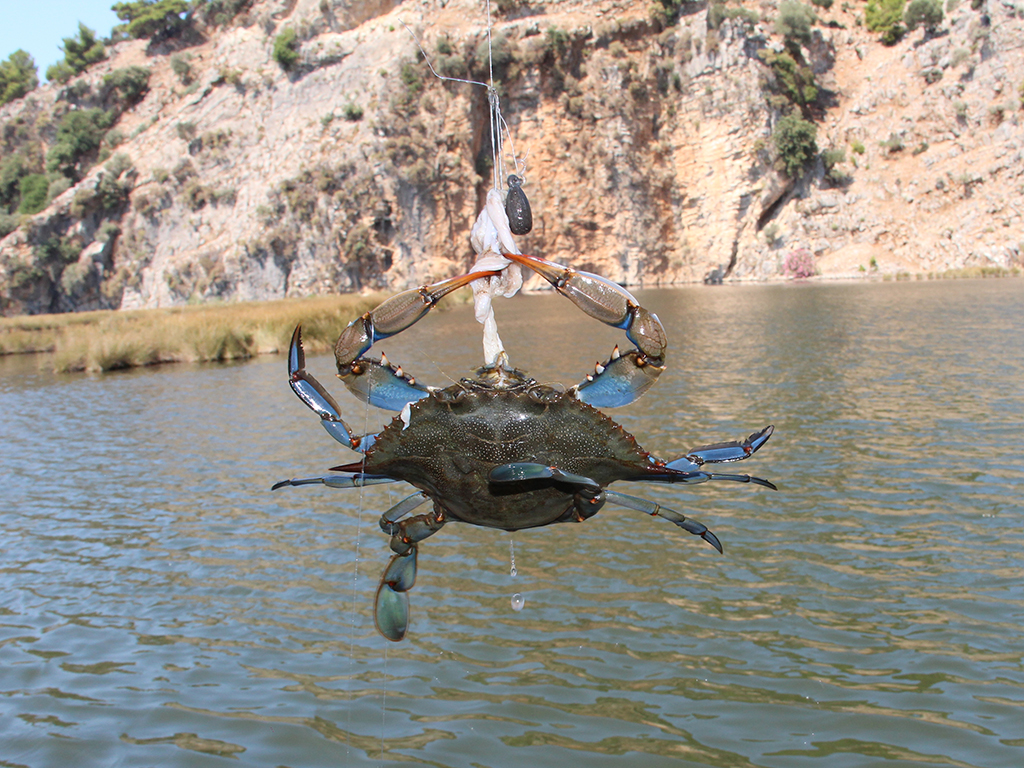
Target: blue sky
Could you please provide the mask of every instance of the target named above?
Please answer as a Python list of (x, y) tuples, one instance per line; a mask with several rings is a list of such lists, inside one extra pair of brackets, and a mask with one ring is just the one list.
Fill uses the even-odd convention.
[(22, 48), (32, 55), (39, 71), (40, 82), (44, 80), (46, 67), (64, 58), (60, 48), (63, 38), (76, 36), (79, 20), (95, 31), (98, 37), (107, 37), (112, 27), (120, 22), (110, 8), (118, 0), (5, 0), (0, 27), (0, 60), (6, 60), (15, 50)]

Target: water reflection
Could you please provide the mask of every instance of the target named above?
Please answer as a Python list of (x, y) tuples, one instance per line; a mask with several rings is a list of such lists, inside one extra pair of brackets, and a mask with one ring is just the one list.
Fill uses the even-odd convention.
[[(231, 366), (175, 367), (96, 377), (47, 375), (30, 358), (0, 360), (1, 462), (5, 472), (0, 620), (4, 762), (14, 765), (122, 764), (204, 766), (230, 759), (253, 765), (557, 766), (574, 759), (588, 765), (853, 766), (880, 764), (1019, 765), (1022, 759), (1022, 473), (1016, 447), (1024, 405), (1020, 282), (765, 287), (645, 291), (641, 299), (665, 320), (672, 342), (670, 367), (652, 394), (615, 415), (650, 451), (671, 458), (698, 444), (776, 423), (777, 434), (748, 469), (778, 482), (779, 494), (726, 483), (689, 489), (649, 486), (635, 491), (706, 522), (726, 545), (724, 558), (664, 521), (610, 508), (588, 523), (515, 533), (516, 578), (509, 577), (509, 534), (455, 525), (423, 544), (409, 640), (393, 646), (377, 637), (370, 614), (374, 584), (389, 554), (376, 517), (405, 494), (386, 485), (350, 492), (305, 488), (269, 493), (272, 480), (319, 470), (345, 458), (286, 387), (280, 359)], [(535, 295), (497, 308), (513, 361), (541, 378), (573, 383), (622, 339), (553, 297)], [(389, 356), (432, 384), (466, 375), (480, 360), (479, 336), (468, 307), (439, 314), (385, 345)], [(374, 430), (390, 417), (350, 405), (352, 426)], [(329, 358), (310, 361), (323, 381), (332, 381)], [(520, 612), (509, 603), (516, 592), (526, 600)]]

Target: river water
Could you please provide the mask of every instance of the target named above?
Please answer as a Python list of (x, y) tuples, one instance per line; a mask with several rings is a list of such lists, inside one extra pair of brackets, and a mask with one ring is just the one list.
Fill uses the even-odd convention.
[[(682, 511), (709, 525), (726, 547), (724, 556), (663, 520), (611, 506), (586, 523), (510, 533), (453, 524), (422, 544), (408, 639), (391, 645), (376, 634), (370, 612), (375, 584), (390, 552), (375, 519), (408, 491), (397, 485), (345, 491), (316, 486), (269, 491), (275, 479), (314, 474), (352, 457), (331, 440), (287, 387), (283, 357), (232, 365), (173, 366), (93, 377), (47, 373), (40, 358), (0, 359), (0, 463), (3, 479), (0, 551), (0, 766), (343, 766), (420, 765), (480, 768), (583, 766), (1024, 766), (1024, 461), (1024, 280), (982, 281), (693, 288), (639, 292), (640, 299), (664, 319), (672, 344), (669, 370), (647, 397), (612, 414), (652, 453), (671, 459), (697, 444), (739, 437), (772, 422), (777, 433), (763, 450), (735, 469), (771, 478), (780, 491), (723, 482), (687, 488), (634, 484), (623, 489)], [(574, 383), (621, 338), (555, 296), (526, 296), (499, 303), (499, 325), (515, 363), (542, 379)], [(464, 306), (434, 314), (386, 346), (389, 356), (430, 384), (461, 377), (481, 361), (479, 329)], [(331, 376), (332, 359), (317, 356), (308, 366), (338, 394), (351, 424), (373, 430), (391, 417), (357, 404)], [(510, 540), (518, 576), (510, 577)]]

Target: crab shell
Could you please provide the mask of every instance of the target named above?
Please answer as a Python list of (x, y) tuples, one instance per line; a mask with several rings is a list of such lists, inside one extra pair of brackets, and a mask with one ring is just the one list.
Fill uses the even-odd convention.
[(488, 481), (492, 470), (502, 465), (520, 462), (540, 463), (592, 479), (602, 488), (615, 481), (642, 476), (652, 461), (633, 436), (604, 414), (569, 394), (529, 380), (511, 389), (495, 387), (481, 380), (464, 380), (459, 384), (435, 392), (411, 405), (407, 422), (397, 416), (378, 436), (358, 470), (404, 481), (425, 492), (434, 502), (436, 511), (466, 523), (511, 531), (590, 517), (584, 512), (579, 516), (573, 488), (537, 487), (531, 491), (528, 479), (519, 485), (495, 487)]

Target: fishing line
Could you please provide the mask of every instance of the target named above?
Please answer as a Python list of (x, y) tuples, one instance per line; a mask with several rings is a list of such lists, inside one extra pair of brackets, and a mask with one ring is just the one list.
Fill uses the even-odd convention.
[(386, 714), (387, 674), (388, 650), (387, 644), (385, 644), (384, 651), (383, 680), (382, 705), (381, 736), (381, 759), (382, 765), (384, 760), (385, 746), (386, 722)]
[(501, 112), (500, 99), (494, 84), (493, 67), (493, 41), (490, 2), (486, 1), (488, 54), (488, 67), (489, 83), (439, 74), (433, 66), (429, 55), (411, 28), (402, 19), (398, 20), (406, 30), (417, 47), (430, 71), (438, 80), (455, 82), (484, 87), (488, 92), (489, 119), (492, 157), (492, 180), (494, 188), (500, 191), (504, 188), (507, 177), (504, 152), (504, 143), (507, 139), (510, 146), (515, 173), (521, 177), (525, 173), (525, 158), (522, 165), (516, 153), (510, 129)]
[[(418, 48), (432, 74), (440, 80), (481, 86), (487, 88), (492, 158), (492, 178), (495, 189), (501, 192), (506, 180), (504, 141), (508, 140), (516, 173), (521, 174), (520, 165), (508, 125), (501, 112), (500, 98), (494, 85), (492, 18), (490, 0), (485, 0), (487, 28), (489, 84), (467, 79), (441, 75), (434, 68), (427, 53), (410, 27), (403, 20), (398, 19)], [(356, 621), (355, 604), (357, 593), (359, 554), (359, 539), (364, 500), (364, 486), (360, 484), (359, 507), (356, 532), (356, 559), (353, 577), (353, 608), (349, 663), (349, 689), (351, 694), (352, 669), (354, 653)], [(385, 643), (383, 661), (383, 674), (381, 704), (381, 748), (380, 759), (383, 764), (386, 744), (386, 704), (388, 680), (387, 666), (388, 660), (388, 649)], [(521, 610), (524, 600), (517, 592), (512, 599), (513, 610)], [(513, 541), (510, 539), (511, 576), (515, 577), (516, 573)], [(369, 417), (369, 402), (367, 398), (364, 410), (364, 435), (368, 429)], [(351, 705), (348, 709), (349, 724), (346, 733), (346, 751), (351, 730)], [(431, 364), (447, 378), (451, 379), (430, 355)], [(361, 465), (365, 471), (366, 455), (364, 452)], [(389, 488), (388, 497), (392, 498)]]
[(399, 20), (419, 49), (423, 57), (425, 62), (432, 73), (437, 79), (481, 86), (487, 88), (488, 84), (478, 81), (448, 76), (444, 76), (436, 72), (431, 63), (429, 56), (418, 39), (413, 31), (402, 19)]
[[(350, 616), (350, 645), (348, 671), (346, 688), (349, 695), (349, 706), (347, 710), (347, 725), (345, 732), (346, 755), (350, 750), (349, 740), (352, 728), (352, 703), (354, 696), (352, 689), (352, 682), (354, 675), (354, 648), (358, 614), (357, 609), (361, 522), (365, 505), (365, 484), (360, 483), (358, 500), (355, 539), (355, 557), (352, 581)], [(364, 403), (364, 419), (362, 431), (363, 435), (367, 434), (369, 427), (369, 398)], [(361, 471), (365, 471), (366, 465), (366, 453), (362, 452)]]

